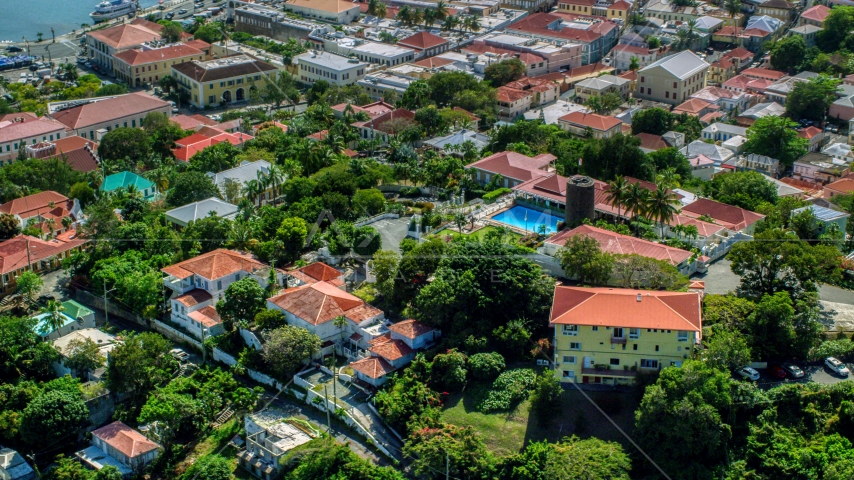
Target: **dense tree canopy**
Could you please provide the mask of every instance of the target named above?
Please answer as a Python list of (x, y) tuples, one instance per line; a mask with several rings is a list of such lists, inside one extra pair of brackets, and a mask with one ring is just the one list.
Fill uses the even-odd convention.
[(798, 132), (794, 128), (798, 125), (789, 118), (771, 115), (757, 119), (752, 126), (748, 128), (745, 148), (746, 152), (770, 157), (779, 160), (783, 165), (790, 166), (796, 160), (806, 153), (808, 141), (798, 136)]

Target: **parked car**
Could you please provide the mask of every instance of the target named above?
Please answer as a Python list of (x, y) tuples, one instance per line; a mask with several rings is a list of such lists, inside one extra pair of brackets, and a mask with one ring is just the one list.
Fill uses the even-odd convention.
[(805, 374), (801, 368), (796, 365), (792, 364), (784, 364), (783, 369), (794, 378), (803, 378)]
[(174, 17), (175, 13), (174, 12), (170, 12), (165, 15), (165, 18), (170, 20)]
[(39, 66), (36, 64), (32, 64), (27, 68), (31, 71), (35, 71), (39, 69)]
[(22, 48), (14, 45), (10, 45), (6, 47), (6, 51), (9, 52), (22, 52), (23, 50)]
[(846, 365), (839, 360), (833, 357), (829, 357), (825, 359), (825, 365), (832, 371), (838, 375), (845, 377), (849, 376), (849, 371)]
[(77, 63), (79, 64), (83, 64), (87, 62), (87, 59), (84, 57), (78, 57), (77, 59)]
[(187, 13), (189, 12), (185, 9), (182, 9), (178, 11), (177, 14), (182, 15), (186, 14)]
[(760, 377), (759, 372), (751, 367), (743, 367), (737, 371), (737, 374), (744, 379), (752, 381), (757, 381)]
[(839, 131), (839, 127), (835, 126), (833, 126), (832, 129), (832, 133), (837, 134)]
[(769, 367), (768, 371), (771, 376), (777, 378), (782, 379), (786, 378), (787, 374), (786, 370), (781, 367), (781, 366), (776, 365), (774, 366)]
[(179, 348), (175, 348), (170, 351), (170, 353), (172, 357), (181, 362), (183, 362), (189, 359), (190, 355), (186, 352), (183, 350)]

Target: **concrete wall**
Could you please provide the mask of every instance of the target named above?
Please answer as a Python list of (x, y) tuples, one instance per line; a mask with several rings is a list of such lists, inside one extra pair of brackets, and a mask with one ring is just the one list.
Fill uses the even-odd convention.
[(158, 320), (153, 320), (152, 325), (153, 329), (168, 338), (174, 341), (188, 344), (199, 351), (203, 348), (201, 343), (197, 339), (178, 330)]

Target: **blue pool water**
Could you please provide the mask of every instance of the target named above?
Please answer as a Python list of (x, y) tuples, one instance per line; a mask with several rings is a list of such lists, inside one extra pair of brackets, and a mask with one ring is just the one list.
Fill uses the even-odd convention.
[(497, 214), (491, 217), (495, 221), (509, 225), (533, 233), (538, 231), (539, 225), (546, 225), (547, 229), (547, 233), (553, 233), (557, 231), (557, 223), (564, 220), (563, 217), (556, 216), (548, 213), (528, 208), (517, 204), (508, 210)]

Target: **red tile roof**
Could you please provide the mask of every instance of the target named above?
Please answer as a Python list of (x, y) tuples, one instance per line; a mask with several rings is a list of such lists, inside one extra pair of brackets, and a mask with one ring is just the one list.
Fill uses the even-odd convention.
[(393, 362), (407, 356), (412, 354), (413, 350), (404, 342), (401, 340), (394, 339), (372, 346), (369, 350), (370, 352), (377, 355), (390, 362)]
[(446, 58), (436, 57), (431, 57), (422, 59), (412, 63), (416, 65), (427, 68), (437, 68), (446, 66), (455, 62), (454, 61)]
[(528, 16), (506, 27), (506, 30), (510, 32), (516, 31), (556, 38), (575, 40), (585, 43), (593, 42), (602, 37), (602, 35), (617, 27), (613, 22), (605, 21), (597, 23), (585, 30), (570, 28), (564, 28), (560, 30), (552, 30), (547, 27), (563, 18), (559, 15), (540, 12)]
[(88, 172), (96, 170), (100, 168), (96, 156), (98, 144), (92, 141), (76, 136), (69, 136), (51, 142), (55, 145), (55, 154), (43, 158), (48, 159), (57, 158), (65, 160), (72, 169), (82, 172)]
[(343, 316), (357, 323), (382, 314), (382, 312), (355, 296), (325, 282), (319, 282), (285, 290), (278, 295), (267, 300), (280, 308), (292, 314), (313, 325), (319, 325), (330, 321), (339, 316)]
[(194, 130), (204, 125), (213, 126), (217, 124), (217, 122), (201, 114), (196, 114), (188, 116), (181, 114), (170, 118), (170, 120), (178, 124), (183, 130)]
[(854, 178), (850, 177), (844, 177), (829, 184), (825, 185), (824, 189), (834, 190), (832, 191), (847, 194), (854, 193)]
[(748, 68), (741, 72), (741, 76), (742, 75), (753, 78), (761, 79), (765, 79), (778, 80), (786, 75), (784, 72), (769, 69), (761, 68)]
[(150, 63), (189, 57), (200, 60), (204, 58), (204, 53), (198, 49), (184, 44), (179, 44), (166, 47), (154, 49), (134, 49), (128, 50), (115, 54), (113, 57), (131, 66), (136, 66)]
[(137, 431), (119, 421), (117, 421), (91, 432), (92, 436), (99, 438), (108, 445), (131, 459), (160, 448), (158, 444), (153, 442)]
[(576, 111), (563, 116), (557, 120), (590, 128), (594, 130), (607, 131), (623, 123), (615, 117), (610, 116), (606, 116), (590, 113), (583, 113), (579, 111)]
[(512, 103), (526, 97), (533, 97), (533, 92), (513, 88), (506, 86), (501, 86), (496, 89), (496, 98), (499, 102)]
[(198, 310), (189, 313), (188, 317), (198, 322), (206, 327), (211, 327), (222, 323), (222, 322), (220, 317), (214, 306), (206, 306)]
[(349, 104), (354, 113), (364, 112), (371, 118), (376, 118), (392, 111), (396, 108), (392, 105), (383, 101), (378, 101), (366, 105), (360, 106), (347, 103), (342, 103), (331, 107), (332, 109), (343, 113)]
[(634, 136), (640, 139), (641, 143), (640, 147), (649, 150), (658, 150), (670, 147), (663, 139), (660, 135), (656, 135), (647, 133), (641, 133)]
[[(56, 239), (48, 241), (25, 235), (19, 235), (0, 243), (0, 274), (6, 274), (26, 267), (30, 264), (58, 255), (82, 245), (85, 241), (78, 238), (69, 239), (60, 235)], [(27, 251), (28, 247), (30, 251), (28, 256)]]
[(224, 249), (218, 249), (161, 269), (165, 273), (180, 279), (187, 278), (195, 274), (210, 280), (214, 280), (240, 272), (252, 273), (270, 268), (269, 266), (257, 260), (250, 255), (235, 251)]
[(803, 129), (799, 131), (798, 135), (800, 138), (811, 139), (816, 136), (822, 133), (822, 130), (813, 126), (808, 127)]
[(227, 133), (214, 127), (204, 126), (196, 133), (175, 142), (179, 147), (171, 151), (177, 160), (187, 162), (197, 153), (211, 146), (224, 142), (228, 142), (233, 145), (238, 146), (255, 137), (242, 133)]
[(726, 53), (721, 58), (729, 58), (743, 60), (751, 60), (755, 54), (746, 49), (742, 47), (738, 47)]
[(415, 340), (418, 337), (434, 331), (433, 328), (414, 319), (407, 319), (389, 326), (389, 330), (407, 338)]
[(79, 129), (108, 122), (115, 119), (133, 116), (138, 116), (148, 112), (170, 107), (168, 102), (141, 92), (136, 92), (111, 98), (93, 101), (80, 106), (71, 108), (54, 113), (52, 117), (65, 125), (70, 129)]
[(685, 113), (696, 116), (705, 109), (710, 108), (717, 109), (717, 106), (704, 100), (695, 98), (692, 98), (673, 108), (673, 113)]
[(526, 181), (531, 179), (551, 175), (545, 169), (555, 157), (548, 154), (535, 157), (529, 157), (519, 153), (506, 151), (491, 155), (469, 165), (465, 168), (475, 168), (495, 174), (499, 174), (505, 177), (522, 181)]
[(632, 6), (629, 3), (622, 0), (618, 0), (612, 4), (608, 7), (609, 9), (624, 10), (630, 10)]
[(667, 262), (673, 265), (678, 265), (691, 258), (692, 253), (684, 250), (625, 235), (588, 225), (583, 225), (571, 230), (565, 230), (547, 239), (546, 243), (563, 246), (569, 238), (579, 235), (585, 235), (598, 241), (601, 251), (613, 254), (635, 254), (654, 259)]
[(801, 13), (801, 18), (812, 20), (816, 22), (823, 23), (830, 13), (832, 9), (824, 5), (816, 5), (812, 7), (805, 10)]
[(697, 292), (671, 292), (610, 288), (589, 288), (558, 286), (555, 290), (550, 319), (550, 325), (560, 325), (564, 324), (685, 331), (702, 332), (702, 313), (700, 297)]
[(380, 357), (372, 357), (350, 363), (349, 365), (352, 369), (369, 377), (374, 379), (378, 379), (392, 373), (395, 369), (390, 364)]
[(411, 36), (398, 41), (397, 45), (419, 50), (424, 50), (449, 43), (448, 39), (438, 36), (426, 31), (422, 31)]
[(608, 70), (608, 71), (612, 71), (615, 69), (612, 66), (606, 65), (600, 62), (595, 63), (577, 67), (572, 69), (567, 72), (564, 72), (564, 76), (572, 79), (579, 76), (591, 75), (595, 73)]
[(407, 109), (399, 108), (392, 111), (388, 112), (370, 120), (363, 122), (356, 122), (351, 125), (355, 127), (364, 127), (378, 131), (391, 134), (398, 133), (393, 130), (400, 126), (397, 122), (393, 122), (392, 126), (385, 125), (395, 120), (403, 120), (403, 123), (409, 123), (407, 121), (414, 123), (415, 114)]
[(211, 294), (205, 290), (201, 289), (194, 289), (173, 299), (189, 308), (205, 302), (212, 300), (213, 298)]
[(704, 198), (700, 198), (694, 202), (683, 207), (682, 213), (686, 215), (697, 216), (707, 215), (716, 221), (715, 222), (733, 230), (738, 231), (746, 228), (765, 217), (765, 216), (745, 209)]

